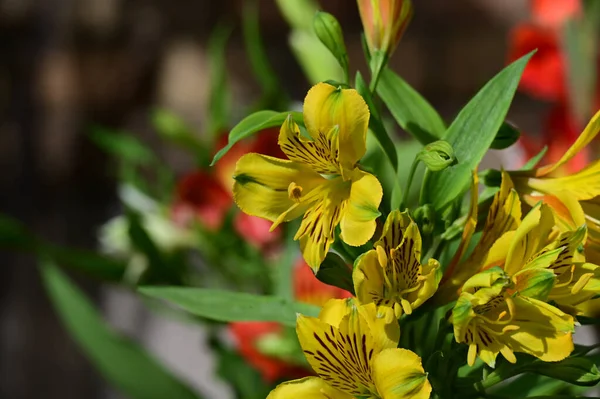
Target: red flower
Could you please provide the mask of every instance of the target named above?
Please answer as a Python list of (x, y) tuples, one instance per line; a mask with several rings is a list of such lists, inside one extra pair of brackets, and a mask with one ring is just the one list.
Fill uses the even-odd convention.
[(551, 29), (529, 24), (521, 24), (512, 30), (509, 45), (509, 63), (536, 49), (538, 49), (525, 68), (520, 83), (520, 88), (529, 94), (538, 98), (551, 101), (563, 101), (566, 96), (566, 88), (565, 61), (559, 47), (557, 32)]
[[(282, 334), (283, 330), (279, 324), (266, 322), (236, 322), (229, 325), (231, 332), (237, 341), (240, 354), (252, 365), (261, 372), (264, 380), (271, 383), (284, 378), (298, 378), (310, 375), (309, 370), (298, 366), (289, 364), (278, 358), (262, 354), (257, 348), (258, 341), (262, 339), (268, 339), (268, 336)], [(295, 265), (294, 276), (294, 285), (295, 297), (298, 301), (321, 306), (328, 300), (332, 298), (346, 298), (351, 296), (348, 292), (339, 288), (327, 285), (318, 280), (304, 260), (300, 259)]]
[(265, 250), (268, 250), (271, 245), (277, 243), (281, 237), (281, 230), (278, 226), (272, 233), (270, 230), (272, 223), (271, 221), (257, 217), (248, 215), (239, 211), (234, 220), (234, 227), (237, 233), (244, 238), (248, 242), (257, 248)]
[(239, 353), (243, 356), (246, 361), (259, 371), (266, 382), (273, 383), (279, 380), (283, 379), (302, 378), (311, 374), (308, 370), (300, 366), (289, 364), (282, 360), (260, 353), (257, 349), (257, 342), (270, 334), (281, 334), (282, 328), (278, 323), (262, 322), (235, 322), (229, 324), (229, 330), (237, 341)]
[(196, 171), (185, 176), (180, 180), (177, 186), (175, 199), (172, 211), (175, 222), (179, 224), (189, 224), (195, 217), (206, 227), (213, 230), (220, 228), (223, 222), (225, 215), (232, 205), (232, 201), (231, 197), (215, 179), (210, 175), (202, 171)]
[[(213, 230), (220, 228), (225, 215), (233, 203), (232, 191), (233, 181), (233, 175), (237, 161), (241, 156), (249, 152), (258, 152), (269, 155), (283, 157), (283, 154), (277, 143), (278, 135), (278, 129), (266, 129), (250, 140), (245, 140), (237, 143), (219, 160), (210, 173), (202, 171), (197, 171), (184, 176), (178, 184), (173, 209), (173, 218), (177, 224), (189, 224), (195, 217), (206, 227)], [(281, 232), (279, 228), (269, 233), (271, 222), (255, 217), (239, 213), (234, 222), (234, 227), (238, 233), (253, 245), (261, 249), (267, 250), (269, 246), (280, 240)], [(218, 141), (218, 147), (221, 148), (227, 144), (227, 135), (223, 134)]]
[(531, 10), (534, 22), (538, 25), (541, 26), (554, 29), (559, 29), (567, 20), (572, 18), (581, 13), (582, 9), (582, 5), (580, 0), (531, 0)]
[(312, 270), (306, 263), (303, 258), (300, 258), (295, 266), (294, 275), (294, 282), (295, 298), (300, 302), (311, 304), (319, 306), (323, 306), (330, 298), (347, 298), (352, 297), (350, 293), (340, 288), (326, 284), (317, 279)]

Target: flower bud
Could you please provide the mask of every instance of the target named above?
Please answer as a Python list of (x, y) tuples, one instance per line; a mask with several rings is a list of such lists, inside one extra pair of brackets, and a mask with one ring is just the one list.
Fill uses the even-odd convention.
[(440, 171), (452, 165), (456, 161), (452, 147), (447, 141), (439, 140), (425, 146), (418, 155), (418, 159), (426, 165), (428, 169), (434, 172)]
[(433, 233), (435, 226), (435, 220), (436, 218), (435, 213), (435, 209), (429, 204), (425, 204), (415, 210), (414, 216), (417, 223), (421, 232), (425, 235), (429, 235)]
[(358, 5), (367, 43), (371, 54), (373, 54), (377, 51), (381, 51), (385, 53), (389, 56), (394, 52), (413, 14), (413, 6), (411, 0), (357, 0)]
[(348, 57), (340, 24), (334, 16), (326, 12), (318, 11), (315, 15), (313, 22), (314, 30), (319, 39), (336, 58), (343, 69), (347, 70), (348, 66)]

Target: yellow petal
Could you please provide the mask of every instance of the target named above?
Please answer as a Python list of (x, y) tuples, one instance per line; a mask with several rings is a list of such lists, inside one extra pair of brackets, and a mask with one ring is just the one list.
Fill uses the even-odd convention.
[(592, 141), (600, 131), (600, 111), (595, 114), (577, 140), (565, 153), (558, 162), (540, 168), (536, 170), (536, 175), (541, 176), (546, 175), (554, 171), (569, 161), (580, 151)]
[(308, 193), (326, 180), (309, 168), (297, 163), (263, 155), (251, 153), (241, 157), (237, 164), (234, 176), (235, 182), (233, 191), (235, 201), (242, 211), (250, 215), (264, 218), (275, 222), (280, 216), (290, 210), (285, 216), (283, 221), (289, 221), (303, 214), (307, 206), (297, 206), (298, 202), (289, 197), (288, 188), (292, 182), (303, 188), (303, 193)]
[(553, 194), (562, 191), (568, 192), (571, 197), (577, 200), (588, 200), (600, 195), (600, 159), (590, 164), (580, 171), (567, 176), (555, 178), (532, 178), (528, 180), (528, 185), (535, 190), (540, 192)]
[(341, 223), (341, 239), (349, 245), (358, 246), (365, 244), (373, 236), (376, 226), (376, 220), (380, 213), (378, 209), (382, 199), (383, 193), (381, 185), (375, 176), (357, 169), (351, 173), (352, 184), (351, 184), (349, 197), (343, 209)]
[[(409, 225), (413, 222), (408, 212), (401, 212), (397, 210), (393, 210), (388, 216), (384, 225), (381, 238), (375, 243), (375, 247), (382, 247), (384, 252), (389, 255), (390, 251), (398, 247), (402, 242), (404, 238), (405, 232)], [(419, 236), (419, 246), (421, 240)], [(420, 246), (418, 250), (420, 251)]]
[(508, 252), (515, 235), (515, 231), (510, 231), (505, 233), (499, 238), (496, 241), (489, 250), (490, 251), (486, 254), (481, 263), (482, 267), (480, 269), (485, 270), (498, 266), (503, 267), (505, 263)]
[(495, 195), (491, 204), (480, 241), (474, 249), (470, 256), (458, 268), (455, 274), (451, 279), (448, 288), (444, 286), (444, 292), (447, 292), (450, 288), (454, 287), (458, 288), (462, 283), (482, 269), (486, 265), (484, 262), (489, 255), (490, 250), (496, 241), (507, 232), (515, 230), (520, 225), (521, 215), (521, 203), (518, 195), (514, 188), (510, 177), (506, 172), (502, 172), (502, 183), (500, 189)]
[(357, 163), (366, 152), (366, 135), (370, 116), (368, 106), (355, 89), (344, 89), (324, 83), (319, 83), (310, 89), (304, 101), (304, 119), (306, 127), (310, 135), (316, 141), (321, 133), (326, 134), (337, 126), (338, 130), (339, 147), (338, 161), (341, 167), (343, 176), (352, 171)]
[(368, 323), (364, 318), (360, 316), (358, 311), (353, 311), (344, 317), (339, 328), (334, 327), (317, 318), (298, 316), (296, 329), (299, 341), (308, 362), (316, 373), (325, 381), (344, 392), (357, 396), (364, 393), (363, 386), (368, 388), (372, 386), (370, 367), (372, 356), (380, 351), (376, 347)]
[(549, 206), (553, 212), (557, 226), (561, 231), (574, 230), (585, 223), (586, 223), (584, 212), (579, 202), (566, 191), (557, 191), (552, 195), (548, 194), (542, 195), (535, 195), (527, 194), (522, 196), (528, 204), (533, 207), (540, 201)]
[(574, 326), (573, 318), (556, 308), (544, 302), (534, 299), (517, 296), (513, 298), (516, 313), (518, 329), (506, 333), (505, 343), (514, 351), (528, 353), (544, 361), (559, 361), (570, 355), (574, 348), (572, 337)]
[(345, 316), (351, 312), (358, 306), (353, 298), (346, 299), (331, 299), (327, 301), (321, 310), (319, 314), (319, 318), (320, 320), (337, 328), (340, 324), (342, 320)]
[(521, 224), (517, 229), (508, 252), (504, 269), (508, 275), (513, 275), (521, 269), (533, 255), (537, 253), (545, 246), (547, 238), (554, 225), (554, 218), (549, 207), (544, 204), (540, 204), (532, 209), (523, 220)]
[(356, 265), (353, 271), (353, 280), (356, 295), (360, 303), (365, 304), (384, 299), (384, 286), (383, 269), (379, 262), (377, 251), (371, 250), (359, 257), (356, 261)]
[(397, 318), (390, 320), (385, 313), (381, 313), (374, 303), (369, 303), (371, 304), (361, 305), (357, 310), (361, 319), (366, 321), (373, 339), (375, 351), (377, 353), (385, 349), (397, 348), (400, 337), (400, 330)]
[(432, 388), (427, 378), (427, 375), (422, 367), (421, 358), (411, 351), (404, 349), (395, 348), (385, 350), (375, 356), (373, 360), (373, 376), (379, 396), (383, 399), (429, 399)]
[(328, 131), (318, 132), (316, 137), (310, 140), (302, 136), (299, 126), (295, 123), (290, 115), (281, 127), (278, 142), (282, 150), (290, 160), (303, 164), (308, 165), (316, 172), (322, 174), (340, 174), (337, 161), (338, 139), (337, 134), (333, 137), (327, 137)]
[[(589, 300), (600, 293), (600, 267), (591, 263), (574, 263), (572, 273), (565, 273), (558, 279), (557, 283), (550, 293), (549, 299), (555, 301), (558, 305), (565, 306), (577, 306)], [(570, 280), (571, 284), (564, 284), (566, 280)]]
[(286, 382), (279, 385), (268, 395), (267, 399), (294, 399), (298, 398), (313, 399), (352, 399), (352, 396), (334, 388), (318, 377), (308, 377), (300, 379)]
[(474, 170), (472, 176), (472, 180), (470, 200), (470, 206), (459, 246), (446, 270), (444, 280), (451, 277), (457, 265), (465, 254), (476, 228), (477, 223), (478, 201), (478, 185), (479, 179), (477, 174), (477, 170)]
[(328, 181), (312, 191), (315, 196), (311, 206), (305, 213), (299, 229), (294, 238), (300, 242), (300, 248), (304, 258), (307, 263), (313, 270), (316, 274), (331, 245), (335, 240), (335, 229), (342, 219), (347, 200), (350, 196), (350, 182), (345, 182), (339, 177)]

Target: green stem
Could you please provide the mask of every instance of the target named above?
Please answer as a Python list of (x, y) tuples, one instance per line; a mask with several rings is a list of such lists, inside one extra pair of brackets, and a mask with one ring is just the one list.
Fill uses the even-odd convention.
[(405, 208), (408, 200), (408, 197), (411, 185), (419, 162), (419, 158), (415, 158), (412, 164), (410, 169), (408, 178), (407, 185), (403, 194), (400, 208), (403, 209)]

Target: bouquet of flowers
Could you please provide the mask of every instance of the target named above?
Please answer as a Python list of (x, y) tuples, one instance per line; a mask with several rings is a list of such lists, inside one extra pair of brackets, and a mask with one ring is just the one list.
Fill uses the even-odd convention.
[[(43, 260), (41, 270), (51, 298), (66, 326), (102, 374), (127, 395), (136, 398), (202, 398), (134, 344), (107, 328), (88, 302), (56, 265), (70, 264), (106, 281), (124, 283), (138, 293), (152, 308), (208, 330), (210, 347), (219, 360), (219, 374), (241, 398), (403, 399), (440, 398), (571, 398), (583, 395), (600, 381), (598, 346), (575, 345), (573, 336), (579, 326), (600, 323), (591, 306), (600, 295), (600, 160), (590, 161), (592, 141), (600, 131), (600, 118), (593, 92), (581, 80), (596, 86), (598, 2), (577, 3), (561, 21), (542, 11), (537, 21), (549, 37), (559, 37), (564, 24), (569, 40), (582, 45), (565, 58), (574, 65), (594, 63), (570, 85), (564, 85), (566, 69), (524, 38), (539, 37), (523, 26), (515, 36), (510, 64), (494, 77), (448, 122), (413, 88), (387, 65), (414, 13), (411, 0), (357, 0), (364, 31), (363, 49), (370, 77), (352, 73), (341, 27), (333, 15), (320, 11), (311, 2), (279, 0), (278, 5), (292, 26), (291, 45), (312, 84), (300, 107), (279, 94), (277, 79), (267, 65), (252, 8), (244, 26), (251, 61), (265, 94), (258, 106), (230, 130), (222, 64), (226, 30), (216, 32), (212, 47), (215, 71), (209, 140), (201, 141), (172, 113), (159, 109), (153, 116), (154, 127), (164, 139), (183, 147), (197, 159), (197, 168), (178, 179), (147, 147), (129, 135), (96, 129), (92, 139), (119, 159), (120, 196), (125, 212), (105, 225), (101, 234), (104, 254), (68, 251), (31, 237), (14, 220), (1, 220), (13, 246), (37, 251)], [(505, 117), (521, 81), (521, 87), (570, 111), (569, 126), (581, 126), (581, 133), (563, 132), (567, 143), (544, 158), (547, 150), (534, 148)], [(488, 150), (503, 150), (515, 145), (529, 150), (521, 165), (482, 170), (480, 165)], [(399, 127), (412, 139), (402, 141), (393, 131)], [(548, 71), (561, 72), (561, 84)]]

